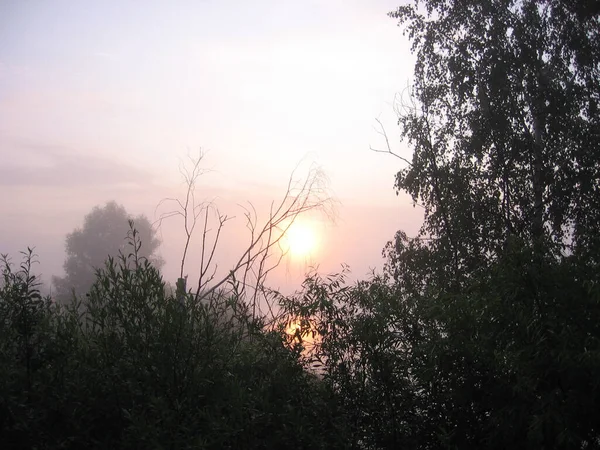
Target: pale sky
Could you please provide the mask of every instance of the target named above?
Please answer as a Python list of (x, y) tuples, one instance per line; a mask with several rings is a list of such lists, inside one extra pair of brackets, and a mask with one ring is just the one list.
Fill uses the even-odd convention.
[[(419, 226), (420, 214), (406, 197), (394, 195), (394, 175), (402, 166), (399, 160), (369, 151), (369, 146), (383, 148), (385, 142), (376, 131), (378, 117), (384, 122), (394, 150), (410, 158), (410, 150), (401, 142), (391, 102), (410, 80), (414, 61), (407, 39), (387, 13), (399, 6), (401, 0), (223, 1), (72, 1), (15, 1), (0, 1), (0, 253), (15, 254), (27, 246), (36, 246), (45, 279), (62, 271), (65, 235), (82, 224), (84, 216), (95, 206), (114, 199), (133, 214), (145, 213), (153, 221), (157, 203), (164, 197), (183, 194), (177, 163), (189, 152), (208, 151), (204, 164), (213, 171), (205, 176), (199, 191), (208, 198), (217, 197), (228, 214), (235, 215), (236, 204), (248, 201), (264, 206), (283, 195), (288, 176), (300, 161), (318, 163), (329, 177), (332, 195), (340, 202), (336, 223), (317, 222), (318, 247), (310, 259), (323, 271), (336, 270), (342, 262), (350, 265), (356, 278), (383, 264), (381, 249), (399, 228), (413, 234)], [(175, 277), (184, 239), (175, 222), (163, 228), (162, 254), (167, 262), (164, 272), (168, 279)], [(243, 221), (230, 225), (231, 238), (223, 243), (219, 258), (225, 266), (243, 240)], [(274, 283), (299, 281), (289, 268), (284, 281), (275, 278)]]

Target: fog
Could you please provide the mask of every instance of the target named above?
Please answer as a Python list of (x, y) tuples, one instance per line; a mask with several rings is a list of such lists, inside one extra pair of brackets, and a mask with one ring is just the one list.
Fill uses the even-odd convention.
[[(181, 198), (186, 192), (179, 168), (186, 156), (206, 152), (201, 166), (209, 170), (198, 182), (197, 198), (214, 201), (221, 213), (234, 218), (225, 225), (214, 261), (225, 272), (250, 242), (241, 205), (252, 203), (259, 213), (258, 222), (266, 220), (270, 204), (284, 197), (289, 177), (296, 167), (299, 180), (309, 164), (317, 164), (327, 176), (329, 197), (335, 201), (335, 214), (310, 216), (316, 239), (316, 246), (305, 258), (286, 258), (270, 278), (270, 285), (289, 291), (299, 286), (305, 272), (315, 266), (322, 272), (338, 271), (342, 263), (349, 265), (357, 279), (382, 266), (381, 250), (399, 228), (414, 234), (422, 216), (406, 196), (395, 196), (394, 175), (401, 167), (400, 160), (369, 150), (387, 146), (377, 120), (382, 122), (395, 152), (409, 157), (410, 151), (400, 143), (392, 102), (407, 83), (413, 60), (399, 29), (386, 15), (397, 3), (383, 0), (367, 2), (235, 2), (224, 6), (216, 2), (176, 2), (167, 9), (166, 4), (62, 2), (5, 2), (0, 7), (0, 252), (18, 258), (18, 251), (35, 246), (43, 281), (49, 285), (52, 275), (63, 275), (66, 235), (79, 227), (92, 208), (115, 199), (132, 215), (144, 214), (157, 226), (161, 211), (157, 207), (163, 198)], [(181, 221), (175, 216), (158, 227), (164, 278), (173, 282), (178, 276), (185, 240)], [(198, 270), (201, 235), (195, 234), (184, 270), (193, 280)]]

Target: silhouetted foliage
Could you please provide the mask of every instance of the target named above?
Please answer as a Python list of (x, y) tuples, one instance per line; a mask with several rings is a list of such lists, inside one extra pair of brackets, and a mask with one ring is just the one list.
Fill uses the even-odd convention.
[[(0, 447), (7, 448), (276, 448), (433, 449), (600, 449), (600, 161), (598, 154), (600, 139), (600, 11), (591, 2), (548, 0), (417, 0), (391, 14), (407, 31), (417, 55), (414, 89), (399, 111), (402, 136), (415, 148), (412, 160), (396, 177), (395, 189), (405, 191), (425, 210), (423, 227), (415, 238), (399, 231), (383, 252), (387, 260), (383, 273), (351, 285), (343, 272), (324, 277), (314, 273), (307, 277), (300, 292), (287, 297), (273, 294), (281, 306), (278, 327), (269, 327), (236, 287), (235, 276), (221, 282), (230, 289), (204, 291), (200, 302), (196, 293), (169, 294), (157, 268), (143, 256), (140, 240), (152, 236), (129, 230), (129, 251), (116, 251), (92, 278), (74, 271), (70, 283), (90, 283), (86, 304), (58, 306), (40, 296), (31, 272), (31, 250), (17, 272), (4, 257), (0, 295)], [(73, 268), (93, 266), (90, 255), (73, 245)], [(84, 233), (76, 230), (74, 242)]]
[(335, 404), (326, 386), (303, 369), (278, 333), (263, 331), (261, 321), (252, 317), (248, 307), (233, 298), (213, 298), (205, 302), (196, 302), (193, 294), (187, 295), (183, 304), (165, 293), (164, 284), (157, 269), (137, 253), (141, 244), (136, 232), (129, 234), (131, 252), (109, 259), (104, 267), (99, 269), (82, 314), (76, 304), (67, 307), (40, 301), (35, 286), (35, 278), (30, 275), (30, 253), (17, 273), (5, 259), (3, 266), (4, 281), (0, 294), (0, 448), (168, 448), (187, 449), (262, 448), (347, 448), (341, 420), (335, 416)]
[[(101, 268), (108, 256), (116, 257), (126, 246), (125, 240), (129, 227), (128, 222), (132, 219), (123, 207), (113, 201), (108, 203), (103, 207), (96, 206), (85, 218), (83, 227), (75, 230), (66, 236), (66, 249), (67, 257), (64, 264), (65, 277), (53, 277), (53, 283), (56, 290), (54, 297), (63, 302), (67, 302), (71, 300), (74, 291), (76, 296), (80, 296), (88, 292), (94, 281), (96, 269)], [(155, 253), (160, 243), (150, 222), (145, 216), (141, 215), (133, 219), (136, 229), (139, 234), (144, 245), (140, 250), (140, 254), (150, 259), (154, 266), (160, 268), (164, 262)]]
[[(534, 247), (515, 240), (484, 275), (477, 275), (461, 293), (439, 291), (437, 287), (420, 294), (407, 290), (406, 285), (385, 274), (351, 286), (345, 284), (343, 274), (323, 279), (315, 274), (306, 281), (301, 295), (281, 300), (293, 322), (303, 324), (297, 338), (309, 338), (315, 331), (317, 344), (306, 357), (308, 366), (319, 365), (325, 381), (337, 395), (351, 427), (351, 441), (363, 448), (403, 448), (426, 449), (469, 448), (566, 448), (598, 448), (600, 444), (600, 413), (600, 292), (597, 274), (590, 273), (576, 259), (560, 262), (549, 256), (536, 260)], [(419, 266), (415, 263), (404, 268), (418, 274)]]
[(439, 431), (435, 442), (445, 447), (550, 448), (588, 448), (600, 445), (600, 391), (596, 380), (600, 378), (598, 289), (600, 254), (597, 226), (600, 216), (600, 111), (600, 10), (577, 13), (569, 2), (555, 1), (429, 1), (401, 7), (393, 14), (411, 37), (417, 57), (412, 104), (399, 116), (402, 134), (414, 147), (413, 162), (396, 176), (396, 188), (407, 191), (425, 210), (425, 222), (416, 240), (400, 232), (387, 248), (388, 269), (402, 300), (415, 304), (419, 314), (414, 320), (423, 340), (414, 348), (424, 347), (430, 362), (422, 365), (422, 392), (427, 393), (428, 414)]
[(417, 56), (414, 85), (409, 97), (399, 106), (401, 134), (414, 148), (413, 159), (396, 176), (396, 189), (408, 192), (425, 211), (422, 229), (414, 239), (400, 231), (384, 251), (387, 261), (385, 273), (351, 287), (344, 283), (343, 274), (331, 278), (309, 277), (301, 294), (280, 301), (292, 321), (302, 324), (298, 340), (316, 332), (318, 344), (307, 357), (310, 364), (320, 362), (325, 380), (340, 398), (353, 429), (352, 442), (363, 448), (468, 449), (476, 448), (571, 449), (600, 448), (600, 250), (597, 227), (600, 217), (600, 117), (597, 106), (600, 96), (600, 18), (598, 9), (584, 8), (584, 2), (487, 0), (483, 1), (425, 0), (401, 7), (392, 14), (407, 31)]
[(403, 6), (393, 13), (411, 39), (417, 58), (412, 96), (399, 110), (402, 136), (415, 148), (411, 164), (397, 174), (396, 188), (407, 192), (425, 208), (426, 218), (420, 237), (434, 237), (429, 243), (459, 283), (461, 272), (467, 274), (487, 265), (505, 247), (508, 237), (515, 235), (530, 242), (537, 240), (558, 257), (573, 253), (598, 252), (600, 246), (596, 231), (600, 216), (600, 110), (600, 40), (599, 11), (579, 14), (572, 10), (586, 2), (526, 0), (442, 1), (416, 2), (423, 7)]

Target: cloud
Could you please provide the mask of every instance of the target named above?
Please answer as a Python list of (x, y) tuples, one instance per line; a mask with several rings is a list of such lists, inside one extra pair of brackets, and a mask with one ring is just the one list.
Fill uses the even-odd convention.
[(76, 187), (106, 186), (125, 185), (147, 185), (152, 176), (149, 172), (100, 156), (71, 151), (65, 147), (36, 144), (12, 144), (9, 150), (4, 142), (0, 151), (5, 162), (0, 168), (0, 186)]

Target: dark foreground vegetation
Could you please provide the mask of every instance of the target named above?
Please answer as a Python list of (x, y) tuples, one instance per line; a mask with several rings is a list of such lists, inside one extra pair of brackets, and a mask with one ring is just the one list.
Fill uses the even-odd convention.
[[(20, 268), (4, 263), (0, 303), (0, 441), (1, 448), (196, 448), (428, 448), (598, 448), (600, 435), (600, 295), (598, 270), (591, 272), (577, 256), (561, 263), (515, 241), (485, 273), (474, 277), (457, 294), (432, 286), (419, 295), (409, 294), (409, 280), (395, 282), (384, 276), (346, 287), (343, 273), (323, 280), (316, 275), (306, 280), (302, 294), (279, 300), (285, 313), (283, 323), (293, 319), (299, 326), (294, 340), (279, 328), (268, 327), (234, 296), (219, 296), (198, 304), (191, 293), (181, 299), (165, 294), (165, 285), (155, 267), (133, 255), (110, 261), (99, 273), (84, 305), (61, 306), (39, 296), (31, 271), (32, 253), (26, 253)], [(301, 352), (300, 336), (310, 339), (319, 336), (311, 352)]]
[(260, 320), (252, 319), (245, 306), (235, 298), (216, 297), (204, 303), (194, 302), (192, 293), (179, 300), (165, 294), (165, 286), (157, 270), (147, 262), (133, 255), (110, 261), (98, 274), (84, 306), (76, 303), (64, 308), (40, 297), (31, 271), (32, 253), (26, 253), (21, 268), (4, 263), (2, 288), (0, 292), (0, 448), (45, 449), (74, 448), (140, 448), (206, 449), (235, 448), (334, 448), (344, 441), (343, 419), (330, 389), (298, 364), (297, 350), (286, 344), (285, 334), (265, 331)]
[[(424, 213), (424, 224), (416, 237), (399, 232), (386, 248), (384, 272), (355, 284), (346, 284), (343, 273), (326, 277), (310, 275), (297, 295), (276, 298), (279, 314), (274, 324), (255, 312), (254, 304), (234, 289), (201, 297), (190, 293), (177, 298), (167, 295), (158, 271), (134, 250), (97, 272), (93, 286), (80, 305), (57, 306), (37, 294), (28, 253), (20, 269), (4, 263), (0, 302), (0, 448), (175, 448), (536, 449), (600, 449), (600, 13), (597, 2), (556, 0), (425, 0), (393, 12), (411, 40), (417, 57), (414, 84), (397, 105), (402, 136), (414, 152), (410, 160), (385, 147), (404, 167), (397, 173), (395, 189), (408, 193)], [(283, 332), (290, 322), (297, 324), (294, 337)]]

